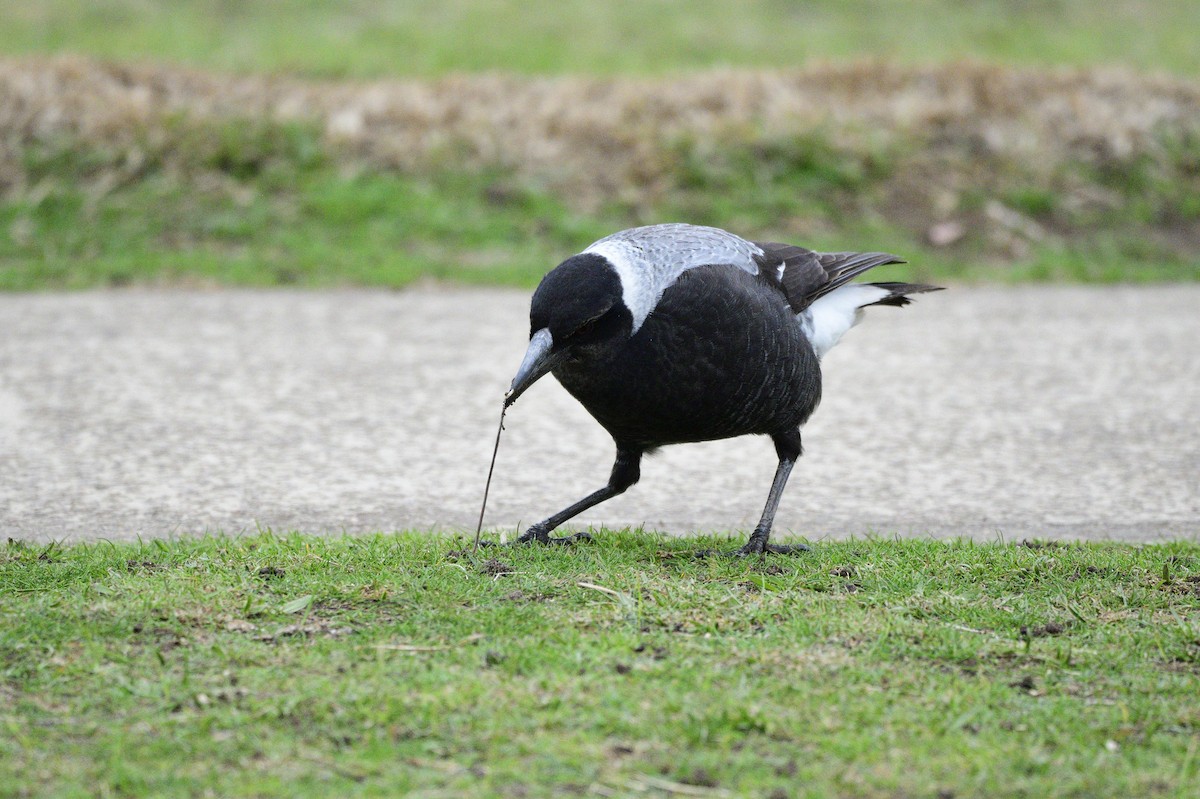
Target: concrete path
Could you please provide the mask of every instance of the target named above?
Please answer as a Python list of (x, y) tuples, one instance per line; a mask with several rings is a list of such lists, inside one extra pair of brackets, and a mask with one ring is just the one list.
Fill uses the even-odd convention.
[[(172, 536), (219, 530), (388, 531), (407, 528), (473, 529), (501, 398), (525, 347), (527, 291), (424, 289), (405, 292), (135, 292), (0, 296), (0, 535), (36, 541)], [(922, 298), (909, 309), (875, 308), (827, 359), (825, 401), (805, 432), (806, 451), (785, 496), (776, 529), (816, 538), (869, 533), (1017, 539), (1028, 536), (1142, 540), (1200, 537), (1200, 285), (1147, 288), (959, 288)], [(594, 509), (583, 522), (645, 526), (676, 533), (751, 528), (760, 512), (775, 464), (769, 440), (750, 438), (668, 449), (644, 463), (643, 481), (625, 496)], [(540, 519), (605, 482), (613, 452), (606, 434), (549, 378), (510, 410), (487, 518), (488, 526), (510, 528)]]

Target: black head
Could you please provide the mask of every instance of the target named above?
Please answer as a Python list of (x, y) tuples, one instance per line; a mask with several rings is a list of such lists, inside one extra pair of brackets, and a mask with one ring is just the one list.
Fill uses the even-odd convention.
[(530, 310), (531, 336), (530, 344), (506, 401), (510, 405), (529, 385), (567, 359), (585, 359), (598, 348), (612, 344), (629, 335), (632, 325), (632, 316), (622, 300), (622, 285), (617, 273), (603, 256), (585, 253), (567, 259), (545, 276), (534, 293)]
[(603, 256), (585, 253), (568, 258), (544, 277), (533, 295), (530, 313), (531, 335), (542, 329), (548, 329), (557, 345), (563, 344), (593, 330), (609, 314), (618, 315), (623, 306), (621, 280)]

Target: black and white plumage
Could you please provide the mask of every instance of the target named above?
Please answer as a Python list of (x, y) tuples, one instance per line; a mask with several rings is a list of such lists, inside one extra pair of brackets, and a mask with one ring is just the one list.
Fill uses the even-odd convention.
[(751, 242), (718, 228), (665, 223), (621, 231), (600, 240), (560, 264), (543, 278), (532, 299), (530, 344), (506, 399), (506, 408), (545, 373), (552, 373), (613, 437), (618, 452), (608, 485), (527, 530), (520, 540), (549, 543), (551, 530), (584, 510), (625, 491), (639, 479), (641, 455), (664, 445), (760, 434), (771, 436), (780, 460), (763, 514), (742, 554), (795, 550), (769, 544), (770, 529), (789, 473), (801, 453), (800, 429), (821, 401), (820, 360), (860, 318), (866, 305), (908, 305), (908, 295), (936, 290), (934, 286), (899, 283), (850, 283), (853, 278), (878, 265), (902, 262), (887, 253), (820, 253), (787, 244)]

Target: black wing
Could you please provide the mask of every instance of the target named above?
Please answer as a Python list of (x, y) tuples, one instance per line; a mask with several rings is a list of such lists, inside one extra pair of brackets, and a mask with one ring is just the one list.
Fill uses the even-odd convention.
[(863, 253), (849, 252), (823, 253), (792, 245), (770, 242), (753, 242), (764, 251), (763, 255), (754, 257), (767, 280), (780, 287), (792, 309), (798, 314), (818, 299), (874, 267), (886, 264), (906, 262), (893, 254), (874, 252)]

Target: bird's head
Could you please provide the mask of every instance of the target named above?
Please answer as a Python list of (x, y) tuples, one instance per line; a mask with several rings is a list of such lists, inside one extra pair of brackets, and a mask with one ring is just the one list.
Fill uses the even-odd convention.
[(622, 298), (622, 283), (617, 273), (603, 256), (586, 253), (570, 257), (545, 276), (534, 293), (530, 312), (531, 332), (529, 345), (505, 401), (506, 408), (541, 377), (566, 361), (586, 359), (601, 349), (628, 337), (631, 331), (632, 317)]

